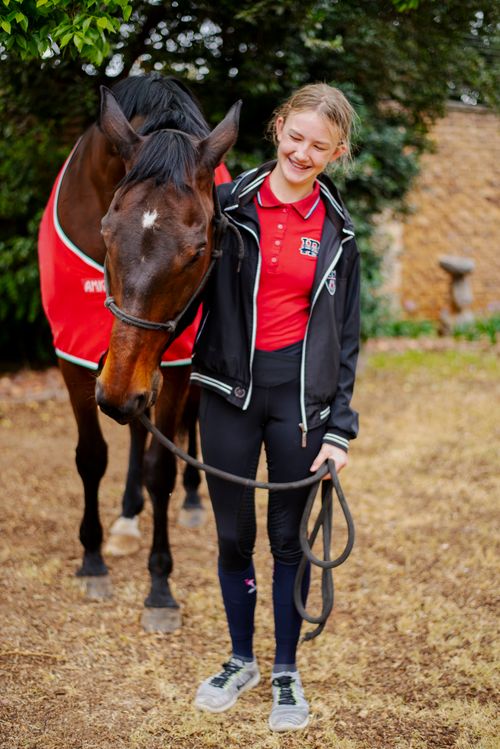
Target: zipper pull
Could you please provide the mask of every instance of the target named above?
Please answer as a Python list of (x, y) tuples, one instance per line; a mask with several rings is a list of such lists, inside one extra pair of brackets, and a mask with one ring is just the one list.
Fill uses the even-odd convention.
[(302, 448), (306, 448), (307, 444), (307, 430), (304, 426), (303, 423), (299, 423), (299, 427), (302, 432), (301, 446)]

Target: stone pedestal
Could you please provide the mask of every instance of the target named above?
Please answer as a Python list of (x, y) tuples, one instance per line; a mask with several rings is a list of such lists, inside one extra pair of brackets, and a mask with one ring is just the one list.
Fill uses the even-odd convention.
[(443, 309), (440, 315), (443, 333), (450, 333), (456, 326), (472, 322), (475, 318), (472, 312), (469, 308), (473, 301), (473, 296), (472, 289), (470, 284), (469, 275), (475, 268), (474, 260), (453, 256), (444, 256), (439, 259), (439, 266), (450, 274), (450, 286), (451, 310)]

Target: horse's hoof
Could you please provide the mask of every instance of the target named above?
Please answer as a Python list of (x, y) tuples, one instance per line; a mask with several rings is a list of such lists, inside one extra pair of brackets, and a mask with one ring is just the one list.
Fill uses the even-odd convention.
[(141, 536), (138, 524), (138, 517), (131, 518), (119, 517), (113, 524), (110, 529), (110, 534), (104, 549), (105, 553), (115, 557), (131, 555), (137, 552), (140, 548), (140, 542)]
[(121, 535), (111, 535), (105, 545), (104, 550), (107, 555), (118, 557), (133, 555), (140, 549), (140, 542), (135, 536)]
[(111, 577), (108, 575), (103, 575), (101, 576), (83, 576), (77, 577), (87, 600), (98, 601), (109, 599), (113, 596)]
[(145, 608), (142, 616), (141, 623), (144, 630), (149, 633), (171, 633), (180, 628), (182, 624), (182, 616), (180, 608), (168, 607), (160, 608)]
[(194, 529), (202, 527), (206, 520), (206, 512), (203, 507), (189, 508), (182, 507), (180, 512), (178, 520), (179, 525), (183, 527)]

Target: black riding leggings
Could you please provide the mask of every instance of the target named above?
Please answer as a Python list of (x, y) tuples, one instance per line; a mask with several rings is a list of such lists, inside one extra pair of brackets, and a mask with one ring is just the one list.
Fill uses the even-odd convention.
[[(261, 446), (265, 446), (269, 478), (273, 482), (287, 482), (301, 479), (311, 475), (309, 469), (321, 446), (325, 428), (320, 426), (307, 434), (307, 447), (301, 447), (299, 382), (295, 380), (272, 387), (254, 387), (248, 410), (242, 411), (211, 391), (202, 390), (200, 409), (200, 426), (202, 449), (205, 462), (223, 470), (255, 479)], [(256, 523), (254, 491), (207, 474), (207, 480), (216, 522), (219, 547), (219, 564), (226, 573), (246, 570), (251, 562), (256, 536)], [(310, 488), (269, 492), (267, 525), (271, 551), (275, 559), (284, 564), (297, 565), (302, 553), (299, 541), (300, 521)]]

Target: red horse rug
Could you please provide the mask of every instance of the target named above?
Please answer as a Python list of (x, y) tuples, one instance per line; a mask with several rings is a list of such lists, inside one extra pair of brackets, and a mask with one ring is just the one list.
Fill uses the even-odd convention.
[[(100, 362), (108, 348), (114, 316), (104, 307), (105, 289), (103, 266), (97, 263), (74, 244), (65, 234), (58, 220), (58, 199), (60, 187), (70, 156), (56, 179), (40, 225), (38, 247), (42, 299), (43, 307), (51, 328), (54, 346), (57, 356), (87, 368), (97, 370)], [(201, 308), (195, 320), (167, 350), (162, 359), (161, 366), (190, 365), (193, 346), (201, 315)], [(217, 185), (231, 180), (230, 174), (223, 164), (216, 169), (215, 181)]]

